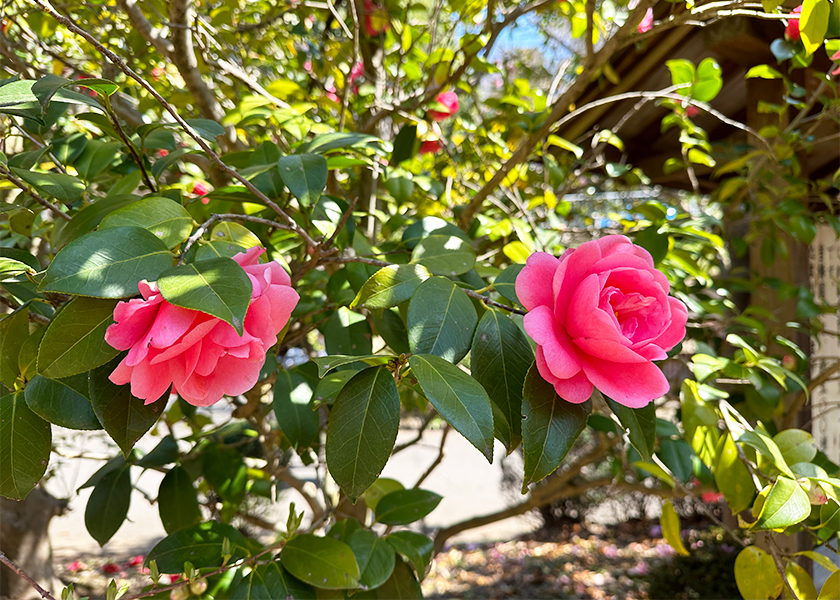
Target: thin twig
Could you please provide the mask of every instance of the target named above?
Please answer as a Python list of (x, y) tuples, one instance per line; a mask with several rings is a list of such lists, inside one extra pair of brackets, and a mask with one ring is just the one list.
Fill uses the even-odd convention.
[(355, 208), (358, 201), (358, 197), (352, 200), (349, 206), (340, 219), (335, 230), (326, 242), (321, 245), (324, 251), (328, 250), (331, 248), (340, 232), (345, 225)]
[(0, 551), (0, 561), (16, 574), (28, 582), (40, 595), (45, 600), (56, 600), (56, 598), (43, 588), (30, 576), (21, 568), (5, 556), (4, 552)]
[(46, 208), (50, 209), (55, 215), (69, 221), (71, 217), (62, 211), (60, 207), (50, 202), (39, 195), (26, 184), (8, 171), (3, 168), (0, 168), (0, 175), (6, 178), (22, 190), (33, 198), (40, 204)]
[(104, 106), (112, 124), (114, 125), (115, 130), (141, 171), (143, 179), (149, 189), (153, 193), (157, 191), (155, 186), (150, 177), (145, 167), (144, 163), (126, 134), (118, 118), (111, 105), (109, 97), (105, 94), (104, 99)]
[(232, 221), (240, 221), (251, 222), (268, 226), (275, 229), (292, 230), (287, 225), (273, 221), (249, 215), (244, 215), (228, 213), (213, 214), (208, 220), (201, 224), (194, 234), (188, 239), (179, 257), (179, 265), (183, 264), (187, 253), (196, 242), (204, 235), (211, 225), (217, 222)]
[(447, 424), (443, 431), (440, 442), (438, 456), (417, 481), (413, 487), (418, 488), (432, 473), (440, 464), (443, 460), (446, 440), (451, 429), (451, 425)]

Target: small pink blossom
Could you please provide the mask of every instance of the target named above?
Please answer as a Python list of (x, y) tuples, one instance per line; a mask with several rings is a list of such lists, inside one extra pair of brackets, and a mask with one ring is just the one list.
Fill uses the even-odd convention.
[(249, 390), (257, 383), (267, 350), (276, 343), (278, 333), (284, 328), (299, 299), (285, 270), (276, 261), (260, 265), (257, 260), (266, 250), (259, 247), (253, 247), (232, 257), (244, 270), (252, 284), (252, 298), (245, 317), (243, 334), (239, 335), (231, 325), (214, 316), (173, 305), (165, 300), (154, 282), (141, 281), (138, 285), (142, 298), (118, 303), (114, 311), (114, 322), (105, 333), (105, 341), (116, 349), (130, 351), (108, 378), (117, 385), (131, 384), (131, 395), (145, 400), (147, 404), (155, 402), (170, 390), (194, 406), (209, 406), (226, 395), (236, 396)]
[(422, 142), (419, 149), (418, 153), (421, 155), (426, 154), (435, 154), (441, 150), (442, 146), (441, 142), (438, 140), (428, 140)]
[(429, 118), (436, 122), (442, 121), (454, 115), (459, 110), (459, 101), (456, 93), (452, 91), (446, 91), (437, 95), (435, 102), (441, 107), (440, 110), (432, 109), (428, 111)]
[(720, 492), (702, 492), (701, 497), (702, 501), (708, 503), (715, 503), (719, 501), (723, 496)]
[(67, 567), (68, 570), (73, 573), (80, 571), (85, 570), (89, 568), (87, 564), (81, 561), (76, 560), (70, 563)]
[(312, 60), (306, 60), (303, 64), (303, 66), (304, 70), (308, 72), (312, 72), (313, 70)]
[(355, 85), (356, 81), (362, 77), (364, 73), (364, 67), (363, 62), (359, 61), (352, 67), (347, 80), (347, 84), (351, 86), (354, 93), (358, 93), (358, 85)]
[(796, 14), (797, 18), (788, 19), (785, 31), (785, 37), (792, 41), (798, 41), (801, 39), (800, 22), (798, 15), (801, 15), (802, 9), (801, 5), (792, 10), (790, 14), (792, 15)]
[(552, 384), (560, 397), (572, 403), (583, 403), (592, 395), (594, 387), (620, 404), (636, 409), (665, 394), (670, 386), (663, 373), (652, 361), (665, 359), (669, 350), (682, 341), (686, 334), (687, 309), (681, 301), (669, 296), (670, 286), (666, 276), (656, 269), (649, 253), (622, 235), (609, 235), (566, 251), (560, 258), (541, 252), (533, 253), (516, 279), (516, 294), (528, 312), (524, 319), (525, 330), (537, 344), (536, 365), (542, 378)]
[(120, 566), (114, 563), (105, 563), (101, 568), (104, 573), (109, 574), (114, 574), (120, 572), (121, 570)]
[(209, 191), (208, 187), (204, 183), (200, 182), (195, 182), (192, 187), (190, 191), (194, 194), (202, 196), (208, 193)]
[(131, 557), (127, 563), (127, 566), (134, 567), (138, 566), (143, 564), (145, 558), (144, 555), (137, 555), (132, 557)]
[(693, 105), (690, 105), (686, 107), (686, 116), (689, 118), (693, 118), (699, 115), (701, 111), (700, 110), (700, 109)]
[(364, 7), (363, 11), (365, 32), (370, 37), (374, 37), (388, 30), (390, 26), (389, 15), (387, 11), (380, 4), (376, 3), (372, 0), (364, 0)]
[(651, 30), (653, 25), (654, 15), (652, 8), (648, 8), (643, 18), (637, 27), (637, 33), (645, 33)]
[(326, 93), (327, 98), (339, 104), (340, 100), (336, 93), (336, 89), (333, 85), (329, 85), (325, 87)]

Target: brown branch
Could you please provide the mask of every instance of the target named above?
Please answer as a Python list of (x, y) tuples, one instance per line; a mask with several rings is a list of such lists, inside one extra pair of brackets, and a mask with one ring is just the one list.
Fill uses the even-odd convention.
[(172, 42), (162, 36), (159, 29), (155, 28), (145, 16), (139, 6), (137, 0), (117, 0), (117, 5), (125, 11), (134, 29), (163, 55), (168, 58), (174, 53), (174, 47)]
[(201, 224), (194, 234), (188, 238), (179, 258), (179, 265), (183, 263), (186, 255), (193, 245), (204, 235), (211, 225), (217, 222), (232, 221), (242, 221), (255, 223), (265, 225), (271, 228), (287, 230), (292, 230), (289, 226), (270, 220), (248, 215), (221, 213), (223, 214), (213, 214), (208, 220)]
[(156, 188), (149, 175), (145, 167), (145, 164), (119, 122), (119, 118), (116, 114), (111, 105), (109, 97), (106, 95), (104, 98), (104, 106), (107, 113), (114, 128), (121, 140), (128, 150), (141, 172), (144, 182), (151, 192), (157, 192)]
[(446, 440), (448, 435), (451, 430), (451, 425), (447, 424), (443, 431), (439, 446), (439, 451), (437, 457), (420, 477), (414, 485), (413, 488), (418, 488), (432, 473), (443, 460)]
[(45, 600), (57, 600), (51, 594), (42, 587), (30, 576), (21, 568), (14, 563), (14, 562), (7, 558), (4, 552), (0, 551), (0, 561), (16, 574), (28, 582), (40, 595)]
[(34, 199), (40, 204), (46, 208), (50, 209), (54, 214), (66, 220), (71, 220), (71, 217), (62, 211), (60, 207), (50, 202), (42, 197), (29, 186), (4, 168), (0, 168), (0, 175), (6, 178), (23, 191)]

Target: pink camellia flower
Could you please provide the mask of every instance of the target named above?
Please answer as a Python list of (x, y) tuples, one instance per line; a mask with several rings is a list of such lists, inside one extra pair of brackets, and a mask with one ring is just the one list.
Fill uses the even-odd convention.
[(262, 248), (252, 247), (247, 252), (238, 254), (232, 258), (242, 266), (252, 283), (252, 297), (245, 319), (243, 336), (238, 335), (233, 327), (220, 319), (198, 311), (175, 306), (164, 299), (154, 282), (141, 281), (138, 285), (142, 298), (118, 303), (114, 311), (114, 323), (106, 330), (105, 339), (113, 348), (130, 351), (108, 378), (117, 385), (130, 383), (132, 396), (146, 400), (146, 405), (155, 402), (170, 389), (195, 406), (209, 406), (226, 395), (235, 396), (250, 390), (256, 383), (268, 349), (276, 343), (278, 334), (285, 326), (300, 297), (291, 287), (290, 277), (278, 262), (259, 264), (258, 259), (266, 250)]
[(651, 30), (653, 25), (654, 15), (652, 8), (648, 8), (643, 18), (637, 27), (637, 33), (645, 33)]
[(208, 187), (201, 182), (195, 182), (192, 187), (191, 190), (192, 193), (202, 196), (208, 193), (209, 190)]
[(422, 142), (419, 149), (418, 153), (421, 155), (426, 154), (435, 154), (441, 150), (442, 146), (441, 142), (438, 140), (428, 140)]
[(132, 557), (131, 557), (127, 563), (127, 566), (133, 567), (138, 566), (143, 564), (145, 556), (141, 555), (137, 555)]
[(573, 403), (582, 403), (590, 397), (594, 387), (617, 402), (632, 408), (642, 407), (668, 391), (669, 384), (662, 372), (652, 361), (666, 358), (666, 352), (684, 339), (687, 311), (683, 302), (669, 296), (669, 283), (664, 275), (656, 269), (649, 253), (623, 236), (612, 235), (582, 244), (576, 249), (567, 250), (559, 259), (547, 253), (532, 253), (516, 281), (516, 294), (529, 313), (524, 318), (525, 330), (537, 344), (536, 365), (543, 379), (552, 384), (562, 398)]
[(364, 0), (364, 7), (363, 11), (365, 31), (369, 37), (374, 37), (388, 30), (390, 25), (388, 12), (380, 5), (371, 0)]
[[(789, 40), (794, 41), (798, 41), (801, 39), (800, 24), (799, 18), (792, 18), (788, 20), (785, 30), (785, 37)], [(800, 15), (802, 11), (802, 6), (800, 5), (792, 10), (790, 14), (795, 14)]]
[(73, 573), (79, 571), (88, 569), (88, 565), (81, 561), (76, 560), (70, 563), (67, 567), (68, 570)]
[(119, 573), (121, 569), (120, 566), (114, 563), (105, 563), (101, 568), (104, 573), (109, 574)]
[[(840, 50), (833, 55), (829, 58), (833, 61), (835, 61), (840, 60)], [(830, 73), (835, 76), (839, 74), (840, 74), (840, 67), (839, 67)]]
[(364, 64), (360, 61), (355, 63), (350, 72), (348, 76), (347, 83), (348, 85), (352, 86), (354, 93), (358, 93), (358, 85), (354, 85), (356, 81), (363, 76), (364, 72)]
[(428, 112), (429, 118), (437, 122), (442, 121), (452, 116), (458, 111), (459, 105), (457, 94), (452, 91), (447, 91), (439, 94), (436, 98), (436, 103), (445, 107), (444, 110), (429, 110)]

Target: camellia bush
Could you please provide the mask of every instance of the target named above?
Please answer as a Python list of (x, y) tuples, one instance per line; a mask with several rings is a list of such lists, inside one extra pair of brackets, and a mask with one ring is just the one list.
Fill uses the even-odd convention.
[[(581, 1), (402, 3), (393, 1), (93, 0), (83, 4), (16, 0), (3, 3), (0, 30), (0, 132), (0, 303), (0, 495), (22, 501), (46, 475), (54, 450), (53, 427), (106, 432), (116, 450), (91, 478), (84, 524), (100, 545), (119, 535), (139, 473), (151, 469), (164, 475), (155, 499), (167, 536), (148, 553), (149, 582), (144, 589), (105, 589), (108, 598), (418, 598), (432, 557), (453, 534), (603, 487), (663, 497), (662, 533), (679, 553), (686, 553), (672, 499), (720, 492), (738, 521), (721, 523), (741, 546), (734, 575), (745, 598), (838, 598), (840, 572), (824, 555), (778, 542), (793, 533), (835, 553), (840, 519), (840, 470), (795, 422), (811, 391), (840, 368), (811, 372), (807, 339), (824, 331), (819, 316), (836, 310), (800, 286), (736, 268), (757, 247), (766, 266), (814, 240), (819, 224), (840, 232), (834, 179), (808, 180), (797, 159), (815, 145), (815, 128), (840, 114), (833, 71), (840, 49), (840, 4), (809, 0), (796, 12), (775, 4)], [(680, 130), (680, 150), (667, 162), (695, 187), (690, 192), (654, 188), (642, 170), (612, 156), (624, 150), (620, 132), (601, 129), (567, 141), (556, 130), (604, 100), (582, 102), (587, 87), (615, 83), (614, 57), (676, 26), (702, 27), (734, 16), (776, 21), (775, 64), (753, 68), (747, 76), (779, 80), (786, 105), (763, 107), (779, 121), (756, 132), (711, 107), (723, 84), (722, 69), (713, 59), (668, 61), (672, 86), (636, 97), (664, 108), (663, 128)], [(495, 446), (524, 455), (521, 503), (425, 535), (416, 526), (442, 499), (418, 482), (380, 478), (388, 459), (414, 442), (394, 446), (405, 414), (463, 437), (491, 463)], [(720, 156), (694, 121), (699, 113), (722, 119), (753, 136), (746, 148)], [(735, 295), (768, 291), (797, 310), (788, 321)], [(249, 512), (257, 502), (291, 502), (287, 524), (264, 523)], [(522, 32), (544, 39), (553, 70), (515, 45)], [(796, 83), (815, 57), (829, 66), (816, 89)], [(716, 167), (719, 186), (710, 197), (699, 192), (696, 169)], [(816, 560), (833, 573), (818, 591), (802, 559)], [(316, 467), (316, 486), (297, 479), (289, 467), (293, 459)], [(156, 436), (154, 449), (144, 455), (134, 447), (143, 436)], [(5, 567), (27, 578), (22, 567), (0, 552)], [(243, 533), (245, 523), (267, 530), (259, 538)], [(739, 219), (750, 226), (736, 235), (726, 228)]]

